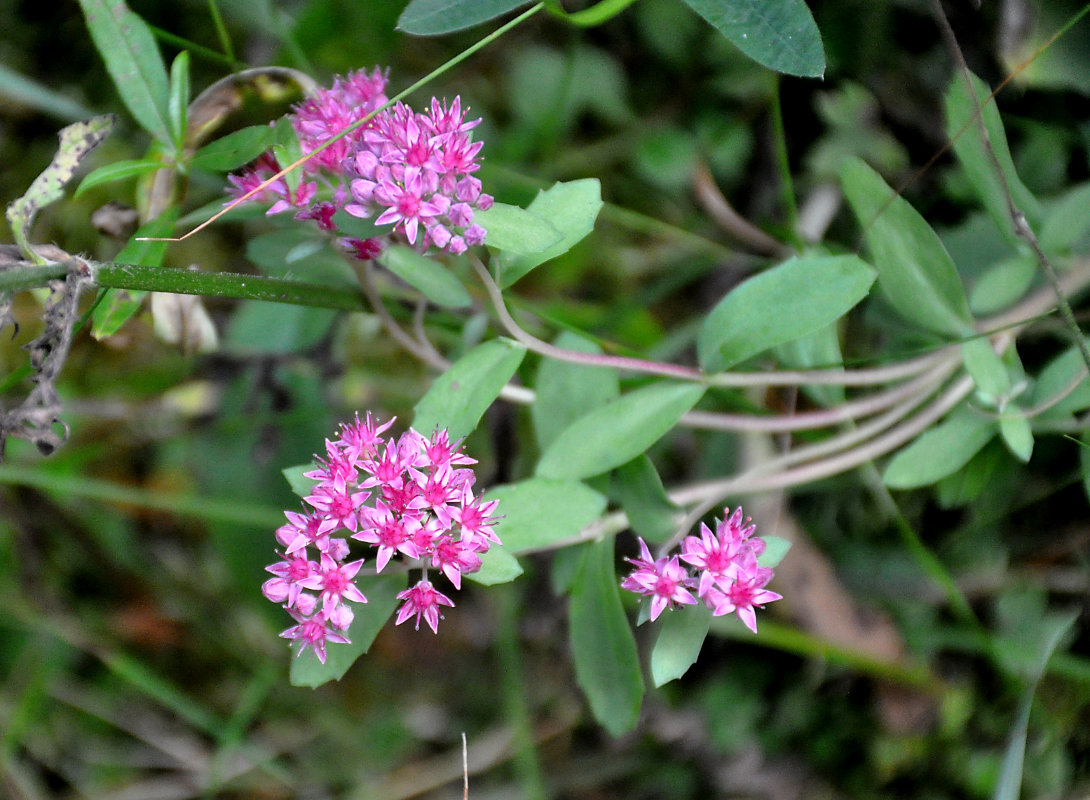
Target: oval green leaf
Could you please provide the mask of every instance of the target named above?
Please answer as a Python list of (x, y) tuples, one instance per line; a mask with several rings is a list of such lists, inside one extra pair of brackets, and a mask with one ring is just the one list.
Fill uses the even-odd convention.
[(680, 510), (667, 496), (660, 477), (653, 464), (646, 454), (641, 455), (617, 469), (614, 478), (614, 490), (633, 530), (649, 542), (656, 543), (665, 542), (674, 532), (681, 514)]
[(588, 413), (570, 425), (546, 448), (536, 469), (537, 477), (582, 479), (603, 473), (631, 460), (645, 451), (676, 424), (679, 418), (694, 406), (704, 394), (705, 387), (699, 385), (660, 383), (638, 389)]
[(526, 209), (549, 223), (562, 235), (560, 241), (534, 255), (504, 256), (499, 259), (499, 285), (505, 289), (539, 265), (565, 253), (592, 231), (599, 212), (603, 205), (600, 182), (596, 179), (585, 179), (562, 183), (556, 183), (549, 189), (540, 192)]
[(696, 660), (710, 627), (711, 611), (701, 603), (691, 607), (687, 606), (674, 609), (660, 617), (661, 623), (659, 633), (651, 654), (651, 674), (654, 685), (658, 687), (683, 676)]
[(271, 147), (273, 129), (267, 125), (255, 125), (246, 127), (214, 140), (197, 151), (190, 160), (191, 167), (213, 171), (230, 171), (248, 164)]
[(586, 545), (584, 554), (572, 586), (570, 609), (570, 636), (577, 681), (587, 697), (594, 717), (615, 737), (633, 728), (638, 720), (644, 689), (636, 643), (621, 603), (613, 558), (613, 538)]
[(415, 406), (414, 428), (426, 434), (438, 428), (446, 428), (452, 441), (467, 435), (475, 429), (480, 418), (495, 399), (519, 366), (526, 352), (525, 348), (511, 340), (500, 338), (479, 345), (460, 359), (445, 373), (437, 378), (430, 389)]
[(410, 247), (402, 245), (396, 245), (389, 248), (382, 254), (381, 264), (419, 291), (432, 303), (441, 307), (452, 308), (462, 308), (471, 305), (471, 298), (463, 285), (442, 263), (423, 255)]
[(885, 298), (900, 315), (929, 331), (949, 337), (961, 337), (971, 333), (971, 316), (961, 281), (951, 258), (935, 232), (913, 207), (893, 191), (877, 173), (861, 160), (852, 157), (842, 166), (841, 177), (846, 195), (861, 226), (872, 262), (879, 272), (878, 284)]
[(85, 176), (76, 190), (74, 195), (77, 197), (94, 186), (135, 176), (144, 175), (168, 167), (166, 163), (153, 159), (138, 159), (134, 160), (125, 160), (107, 164), (92, 171)]
[[(553, 441), (566, 427), (589, 411), (605, 404), (620, 395), (619, 380), (616, 370), (547, 358), (541, 361), (535, 380), (536, 399), (530, 409), (538, 446), (543, 448)], [(553, 343), (558, 347), (585, 353), (600, 354), (602, 349), (595, 343), (574, 333), (566, 331), (560, 334)]]
[(350, 640), (349, 644), (333, 643), (327, 644), (327, 655), (325, 663), (321, 663), (310, 648), (297, 656), (294, 647), (290, 671), (290, 683), (294, 686), (315, 688), (332, 680), (339, 680), (359, 657), (367, 652), (374, 640), (390, 618), (399, 602), (395, 596), (406, 587), (405, 575), (378, 575), (357, 578), (357, 584), (368, 600), (366, 604), (352, 603), (352, 609), (355, 616), (347, 634)]
[(407, 33), (422, 36), (443, 34), (464, 29), (487, 21), (527, 4), (530, 0), (412, 0), (398, 19), (397, 28)]
[(996, 433), (995, 421), (964, 408), (950, 415), (948, 419), (924, 433), (891, 460), (884, 473), (883, 480), (888, 487), (899, 489), (915, 488), (930, 485), (962, 468)]
[(876, 277), (875, 270), (857, 257), (849, 256), (794, 258), (747, 280), (727, 294), (707, 316), (698, 336), (697, 344), (700, 363), (709, 372), (720, 371), (772, 347), (815, 332), (837, 320), (865, 297)]
[(505, 549), (514, 554), (545, 549), (578, 536), (582, 530), (600, 517), (608, 504), (605, 497), (579, 481), (572, 480), (531, 478), (517, 483), (497, 486), (490, 489), (484, 495), (485, 500), (501, 500), (496, 512), (503, 516), (496, 529)]
[(539, 254), (561, 241), (562, 235), (551, 223), (533, 213), (519, 207), (496, 202), (490, 209), (475, 212), (474, 221), (486, 230), (485, 244), (502, 252), (517, 255), (528, 255)]
[(683, 0), (687, 5), (707, 21), (740, 50), (755, 61), (777, 72), (804, 77), (823, 77), (825, 69), (825, 58), (819, 30), (804, 0)]

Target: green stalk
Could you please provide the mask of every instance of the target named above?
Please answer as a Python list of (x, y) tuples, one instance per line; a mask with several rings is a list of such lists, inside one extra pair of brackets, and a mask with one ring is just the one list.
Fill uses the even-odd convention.
[(771, 110), (775, 141), (775, 145), (781, 183), (781, 199), (788, 218), (789, 237), (796, 250), (802, 250), (804, 245), (799, 236), (799, 221), (785, 131), (780, 93), (781, 86), (779, 76), (776, 74), (771, 98), (772, 104)]

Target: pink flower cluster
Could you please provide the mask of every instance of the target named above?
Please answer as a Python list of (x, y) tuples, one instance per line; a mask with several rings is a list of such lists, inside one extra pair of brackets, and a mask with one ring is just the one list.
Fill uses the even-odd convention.
[[(485, 230), (474, 222), (475, 211), (489, 208), (494, 201), (472, 174), (479, 169), (478, 155), (483, 143), (473, 142), (470, 132), (481, 120), (466, 121), (459, 97), (448, 105), (433, 99), (427, 113), (417, 113), (402, 103), (379, 113), (350, 134), (321, 150), (303, 165), (304, 178), (293, 192), (286, 180), (278, 179), (250, 198), (271, 204), (269, 215), (296, 208), (296, 219), (313, 219), (325, 230), (336, 230), (332, 215), (341, 208), (358, 218), (374, 218), (377, 225), (388, 225), (423, 252), (430, 246), (456, 254), (484, 241)], [(292, 123), (304, 155), (318, 150), (342, 131), (366, 117), (386, 103), (386, 75), (377, 68), (369, 74), (362, 71), (335, 78), (332, 88), (321, 90), (293, 110)], [(281, 167), (268, 152), (241, 174), (229, 176), (231, 194), (239, 198), (273, 176)], [(373, 241), (345, 237), (341, 244), (358, 258), (372, 257), (379, 246)]]
[(773, 569), (758, 566), (758, 559), (765, 549), (765, 541), (753, 535), (756, 528), (747, 517), (744, 522), (740, 506), (732, 515), (727, 507), (723, 519), (717, 524), (715, 534), (702, 522), (700, 536), (687, 536), (682, 542), (680, 555), (653, 559), (645, 542), (640, 538), (640, 558), (627, 559), (636, 569), (620, 583), (623, 588), (651, 598), (650, 619), (655, 620), (665, 608), (680, 605), (696, 604), (699, 597), (716, 617), (734, 612), (753, 633), (757, 632), (755, 610), (766, 603), (781, 599), (781, 595), (764, 588), (773, 576)]
[(341, 426), (339, 438), (326, 441), (326, 458), (316, 458), (316, 469), (303, 474), (316, 481), (305, 501), (309, 507), (302, 512), (285, 511), (288, 522), (276, 531), (280, 561), (266, 568), (274, 576), (261, 587), (266, 598), (283, 606), (297, 622), (280, 636), (299, 642), (299, 655), (309, 646), (324, 664), (327, 642), (345, 643), (354, 614), (347, 602), (367, 603), (354, 581), (365, 559), (350, 561), (350, 538), (366, 543), (375, 549), (375, 572), (381, 572), (397, 554), (422, 569), (422, 580), (396, 597), (404, 601), (397, 614), (396, 625), (415, 617), (417, 630), (422, 619), (436, 632), (442, 606), (453, 607), (453, 601), (434, 587), (428, 578), (428, 568), (439, 570), (458, 590), (462, 575), (480, 570), (481, 555), (500, 542), (494, 531), (496, 501), (483, 502), (473, 494), (475, 461), (461, 452), (459, 443), (451, 444), (446, 430), (440, 430), (427, 437), (412, 429), (397, 438), (382, 438), (394, 420), (376, 426), (370, 415)]

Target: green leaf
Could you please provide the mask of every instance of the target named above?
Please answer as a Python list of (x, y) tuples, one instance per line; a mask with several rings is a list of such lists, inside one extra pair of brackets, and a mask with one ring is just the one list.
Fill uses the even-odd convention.
[(255, 301), (242, 301), (237, 307), (230, 319), (224, 342), (225, 348), (246, 354), (284, 354), (300, 352), (317, 344), (326, 336), (338, 315), (337, 310)]
[[(793, 369), (828, 369), (843, 365), (843, 358), (840, 347), (837, 323), (833, 322), (812, 333), (778, 345), (775, 349), (775, 356), (782, 366)], [(842, 385), (814, 384), (804, 384), (800, 388), (821, 406), (832, 407), (845, 401), (845, 391)]]
[[(302, 147), (289, 117), (285, 116), (280, 118), (273, 127), (271, 150), (279, 165), (283, 168), (295, 163), (303, 156)], [(283, 177), (292, 193), (296, 192), (302, 181), (302, 169), (295, 169), (286, 173)]]
[(1028, 462), (1032, 455), (1034, 441), (1030, 422), (1018, 406), (1011, 406), (1006, 413), (999, 418), (999, 431), (1002, 439), (1012, 454), (1024, 463)]
[(240, 129), (215, 140), (196, 151), (190, 161), (190, 167), (214, 171), (229, 171), (242, 167), (255, 159), (271, 147), (273, 129), (267, 125), (255, 125)]
[[(530, 409), (538, 446), (543, 448), (554, 440), (569, 425), (590, 410), (599, 407), (620, 395), (619, 380), (615, 370), (548, 358), (541, 360), (535, 380), (536, 399)], [(553, 343), (559, 348), (598, 355), (603, 351), (597, 344), (574, 333), (565, 331), (560, 334)]]
[(538, 477), (580, 479), (600, 474), (631, 460), (645, 451), (675, 425), (680, 417), (697, 403), (705, 391), (704, 386), (689, 384), (658, 383), (638, 389), (586, 414), (566, 428), (545, 450), (535, 471)]
[(441, 307), (452, 308), (463, 308), (471, 305), (471, 298), (463, 285), (449, 270), (443, 263), (427, 257), (410, 247), (402, 245), (390, 246), (382, 255), (381, 260), (382, 265), (419, 291), (431, 302)]
[(661, 616), (660, 630), (651, 654), (651, 673), (654, 686), (659, 687), (683, 676), (696, 660), (709, 630), (712, 615), (711, 610), (701, 603), (694, 606), (683, 606)]
[(669, 500), (659, 475), (651, 461), (645, 453), (616, 469), (614, 488), (632, 529), (651, 543), (664, 543), (674, 532), (680, 516), (680, 509)]
[(318, 482), (314, 479), (306, 477), (303, 473), (313, 471), (316, 466), (312, 463), (307, 463), (281, 469), (281, 472), (289, 484), (293, 493), (300, 497), (305, 497), (311, 494), (314, 486)]
[(122, 0), (79, 0), (93, 41), (103, 59), (120, 97), (134, 118), (150, 135), (170, 152), (174, 152), (174, 139), (171, 133), (169, 102), (170, 89), (165, 67), (151, 31), (141, 18), (130, 10)]
[(925, 432), (907, 447), (897, 453), (886, 468), (882, 479), (888, 487), (899, 489), (915, 488), (929, 485), (960, 469), (995, 435), (996, 427), (994, 421), (963, 407), (952, 414), (942, 423)]
[(804, 77), (823, 77), (825, 69), (825, 58), (819, 30), (804, 0), (683, 0), (687, 5), (707, 21), (744, 53), (758, 63), (777, 72)]
[(407, 33), (422, 36), (443, 34), (464, 29), (492, 19), (527, 4), (530, 0), (412, 0), (398, 19), (397, 28)]
[(485, 244), (502, 252), (515, 255), (532, 255), (541, 253), (561, 241), (562, 235), (550, 222), (522, 208), (501, 203), (495, 203), (490, 209), (475, 211), (474, 221), (486, 230)]
[(519, 256), (501, 256), (499, 260), (499, 283), (502, 288), (510, 286), (538, 265), (557, 257), (568, 251), (592, 231), (599, 212), (602, 206), (600, 182), (596, 179), (585, 179), (564, 183), (556, 183), (549, 189), (540, 192), (526, 209), (551, 224), (562, 236), (561, 240), (538, 254)]
[(929, 331), (951, 337), (961, 337), (971, 333), (971, 317), (960, 278), (949, 255), (934, 231), (912, 206), (892, 190), (878, 174), (862, 161), (853, 158), (846, 161), (840, 172), (846, 195), (863, 230), (865, 240), (879, 274), (878, 283), (883, 295), (899, 314)]
[(466, 578), (481, 585), (491, 586), (510, 582), (523, 573), (523, 569), (517, 560), (505, 546), (493, 546), (481, 557), (481, 568), (478, 572), (466, 574)]
[(9, 204), (6, 210), (6, 217), (12, 229), (15, 240), (23, 254), (37, 263), (43, 262), (30, 248), (29, 238), (31, 227), (38, 211), (62, 197), (64, 188), (71, 179), (82, 160), (108, 136), (117, 118), (112, 115), (102, 115), (66, 126), (58, 134), (60, 144), (51, 162), (34, 180), (23, 196)]
[(765, 543), (766, 549), (758, 559), (759, 566), (769, 568), (775, 568), (787, 554), (791, 547), (791, 542), (781, 537), (773, 536), (763, 536), (762, 539)]
[(1032, 406), (1050, 405), (1040, 413), (1044, 416), (1051, 417), (1064, 416), (1090, 409), (1090, 382), (1087, 378), (1087, 369), (1079, 349), (1073, 346), (1049, 362), (1043, 370), (1039, 373), (1033, 396)]
[(190, 100), (190, 59), (188, 51), (181, 51), (175, 58), (171, 67), (170, 76), (168, 110), (171, 131), (176, 151), (180, 152), (185, 144), (187, 125), (187, 113)]
[(876, 271), (857, 257), (849, 256), (794, 258), (747, 280), (727, 294), (707, 316), (698, 336), (697, 345), (700, 363), (709, 372), (720, 371), (779, 344), (814, 333), (840, 318), (865, 297), (875, 279)]
[[(1019, 246), (1020, 242), (1014, 231), (1006, 193), (987, 148), (981, 137), (974, 104), (962, 74), (956, 72), (945, 98), (947, 136), (951, 139), (958, 161), (997, 228), (1012, 246)], [(992, 151), (1005, 177), (1015, 204), (1035, 227), (1041, 219), (1040, 204), (1019, 179), (1011, 157), (1002, 123), (994, 100), (988, 100), (991, 91), (983, 81), (972, 74), (971, 79), (975, 90)]]
[(981, 338), (964, 342), (961, 347), (963, 363), (974, 381), (977, 391), (982, 393), (994, 406), (999, 399), (1007, 397), (1011, 389), (1010, 378), (1005, 365), (986, 338)]
[(1030, 255), (1021, 255), (1003, 260), (987, 269), (972, 287), (969, 296), (969, 305), (974, 314), (983, 315), (992, 314), (1008, 307), (1025, 295), (1032, 284), (1038, 269), (1036, 258)]
[(1090, 204), (1090, 183), (1084, 183), (1070, 190), (1054, 205), (1050, 207), (1041, 226), (1040, 245), (1047, 253), (1060, 253), (1067, 252), (1079, 243), (1090, 230), (1090, 214), (1085, 213)]
[(583, 557), (572, 586), (570, 609), (570, 636), (577, 681), (587, 696), (593, 715), (612, 735), (617, 736), (633, 728), (637, 722), (644, 692), (644, 687), (635, 640), (621, 604), (613, 559), (613, 542), (611, 538), (583, 546)]
[(298, 656), (293, 655), (290, 671), (290, 683), (294, 686), (315, 688), (332, 680), (340, 680), (356, 660), (368, 651), (375, 638), (390, 618), (399, 602), (395, 596), (406, 587), (405, 575), (358, 576), (356, 583), (368, 600), (366, 604), (355, 603), (351, 606), (355, 616), (348, 632), (349, 644), (327, 643), (327, 656), (325, 664), (321, 663), (310, 648)]
[[(178, 211), (176, 207), (165, 212), (156, 219), (141, 226), (115, 258), (118, 263), (152, 267), (160, 267), (164, 258), (168, 243), (159, 241), (138, 241), (143, 237), (163, 238), (172, 235)], [(92, 318), (92, 336), (100, 341), (116, 333), (139, 309), (146, 292), (117, 289), (109, 289), (94, 311)]]
[(78, 197), (90, 188), (106, 183), (143, 175), (168, 167), (165, 162), (155, 159), (136, 159), (134, 160), (124, 160), (104, 165), (88, 173), (75, 191), (75, 196)]
[(497, 512), (503, 516), (496, 529), (505, 549), (513, 554), (546, 549), (577, 536), (587, 526), (599, 518), (607, 504), (605, 497), (579, 481), (555, 479), (531, 478), (520, 482), (492, 487), (484, 495), (485, 501), (500, 500)]
[(480, 418), (495, 399), (519, 366), (525, 354), (525, 348), (509, 339), (501, 338), (480, 344), (460, 359), (445, 373), (437, 378), (430, 389), (416, 404), (413, 427), (426, 434), (437, 428), (446, 428), (452, 441), (467, 435), (475, 429)]

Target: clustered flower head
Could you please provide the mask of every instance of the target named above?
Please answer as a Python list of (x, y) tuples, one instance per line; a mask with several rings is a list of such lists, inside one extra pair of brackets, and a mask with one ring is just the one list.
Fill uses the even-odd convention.
[[(430, 246), (456, 254), (484, 241), (486, 231), (474, 221), (475, 211), (490, 208), (494, 200), (472, 174), (479, 169), (478, 155), (483, 143), (473, 141), (470, 132), (481, 119), (467, 121), (458, 96), (449, 104), (433, 99), (427, 112), (418, 113), (401, 103), (378, 113), (359, 128), (320, 151), (320, 147), (385, 104), (386, 74), (377, 68), (370, 73), (359, 71), (336, 77), (331, 88), (321, 90), (294, 109), (291, 121), (304, 154), (317, 153), (303, 165), (303, 177), (294, 189), (281, 177), (249, 199), (270, 204), (269, 215), (295, 209), (297, 219), (312, 219), (325, 230), (336, 230), (333, 216), (339, 208), (359, 218), (374, 218), (376, 225), (386, 225), (422, 252)], [(231, 194), (241, 197), (281, 170), (274, 156), (266, 153), (241, 174), (229, 176)], [(361, 259), (373, 258), (381, 246), (374, 241), (343, 237), (342, 244), (348, 252)]]
[(350, 604), (368, 602), (354, 582), (366, 559), (349, 560), (352, 538), (373, 548), (375, 572), (381, 572), (395, 556), (422, 570), (423, 578), (396, 597), (404, 602), (397, 614), (396, 625), (414, 617), (417, 630), (422, 619), (436, 633), (442, 606), (454, 607), (453, 601), (433, 586), (427, 571), (434, 568), (459, 590), (462, 575), (480, 570), (482, 554), (501, 541), (494, 532), (496, 501), (484, 502), (473, 494), (475, 461), (461, 452), (459, 443), (451, 444), (446, 430), (438, 430), (429, 437), (411, 429), (397, 438), (383, 436), (394, 420), (377, 426), (369, 413), (365, 419), (342, 425), (337, 439), (327, 440), (325, 457), (316, 457), (316, 469), (303, 474), (315, 481), (302, 512), (286, 511), (287, 522), (276, 531), (279, 561), (266, 568), (274, 576), (261, 587), (266, 598), (285, 607), (297, 623), (280, 634), (299, 643), (299, 655), (310, 646), (320, 661), (325, 663), (327, 642), (348, 643), (347, 630), (355, 617)]
[(681, 542), (681, 554), (654, 559), (643, 539), (639, 538), (640, 558), (627, 559), (636, 569), (620, 583), (623, 588), (651, 598), (650, 619), (655, 620), (665, 608), (677, 605), (694, 605), (701, 599), (716, 617), (734, 612), (753, 633), (757, 631), (755, 610), (766, 603), (781, 599), (781, 595), (764, 588), (773, 576), (773, 568), (758, 566), (758, 559), (765, 550), (765, 540), (754, 536), (755, 528), (748, 517), (743, 520), (741, 507), (731, 514), (728, 507), (714, 533), (702, 522), (699, 536), (689, 535)]

